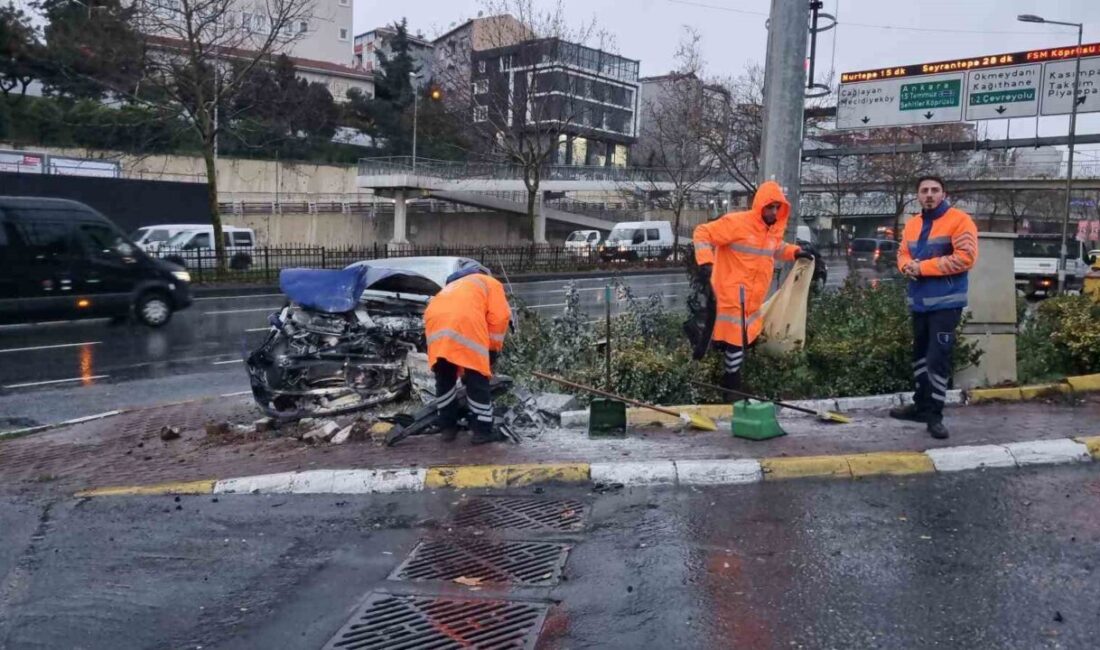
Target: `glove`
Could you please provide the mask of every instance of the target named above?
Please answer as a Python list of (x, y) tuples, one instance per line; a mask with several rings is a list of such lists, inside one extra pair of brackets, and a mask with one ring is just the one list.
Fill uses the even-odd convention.
[(805, 259), (813, 261), (815, 258), (815, 252), (811, 249), (805, 248), (801, 248), (795, 255), (795, 259)]
[(713, 270), (713, 264), (711, 263), (701, 264), (697, 269), (697, 277), (700, 282), (704, 284), (709, 284), (710, 282)]

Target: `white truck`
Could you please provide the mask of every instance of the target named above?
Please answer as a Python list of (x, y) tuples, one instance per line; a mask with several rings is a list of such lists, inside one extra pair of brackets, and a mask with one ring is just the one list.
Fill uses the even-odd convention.
[[(1048, 235), (1030, 234), (1019, 235), (1014, 244), (1014, 270), (1016, 287), (1024, 292), (1027, 297), (1048, 296), (1056, 292), (1061, 243), (1060, 235)], [(1071, 239), (1067, 243), (1069, 250), (1069, 256), (1067, 260), (1066, 281), (1067, 289), (1081, 289), (1084, 276), (1089, 269), (1087, 249), (1082, 242)]]

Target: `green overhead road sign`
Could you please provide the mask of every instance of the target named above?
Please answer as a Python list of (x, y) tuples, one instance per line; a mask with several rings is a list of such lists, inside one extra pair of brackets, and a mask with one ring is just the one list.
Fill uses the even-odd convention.
[(955, 107), (960, 105), (961, 99), (962, 79), (949, 79), (935, 82), (922, 82), (902, 85), (900, 96), (900, 110), (904, 111), (933, 109), (947, 107)]

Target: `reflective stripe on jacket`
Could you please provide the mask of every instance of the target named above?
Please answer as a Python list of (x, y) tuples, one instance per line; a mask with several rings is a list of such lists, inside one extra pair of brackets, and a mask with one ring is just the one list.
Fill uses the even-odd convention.
[[(711, 280), (717, 302), (717, 315), (712, 339), (742, 346), (740, 287), (745, 286), (745, 316), (748, 329), (747, 342), (755, 341), (763, 326), (759, 311), (766, 298), (773, 276), (776, 261), (793, 261), (800, 248), (782, 241), (789, 217), (790, 207), (779, 185), (773, 181), (767, 181), (758, 188), (751, 210), (727, 214), (717, 220), (700, 225), (695, 229), (693, 239), (697, 264), (714, 263)], [(773, 202), (780, 202), (776, 223), (769, 227), (763, 220), (762, 212), (764, 207)]]
[(503, 286), (498, 280), (483, 274), (472, 274), (451, 282), (430, 300), (424, 314), (430, 367), (434, 367), (439, 358), (443, 358), (455, 365), (475, 371), (487, 377), (491, 376), (489, 351), (501, 351), (511, 317)]
[(912, 312), (925, 312), (961, 308), (967, 305), (968, 273), (978, 258), (978, 242), (976, 226), (968, 213), (948, 206), (945, 211), (935, 210), (927, 217), (923, 214), (914, 215), (905, 225), (898, 257), (898, 268), (902, 269), (913, 260), (920, 261), (920, 277), (908, 282), (908, 303)]

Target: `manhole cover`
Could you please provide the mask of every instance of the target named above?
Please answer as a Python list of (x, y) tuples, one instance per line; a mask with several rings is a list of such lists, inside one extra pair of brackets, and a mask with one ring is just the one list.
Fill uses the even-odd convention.
[(511, 649), (533, 649), (548, 609), (544, 604), (495, 600), (456, 599), (374, 593), (333, 638), (325, 645), (325, 650), (412, 650), (473, 648), (498, 650)]
[(568, 531), (582, 530), (587, 512), (587, 505), (580, 501), (572, 499), (546, 499), (523, 497), (483, 497), (467, 501), (460, 505), (453, 521), (454, 525), (460, 527), (476, 527), (506, 529)]
[(530, 586), (544, 586), (558, 584), (570, 545), (556, 543), (523, 541), (491, 541), (480, 539), (455, 538), (420, 542), (410, 555), (390, 576), (395, 580), (440, 580), (449, 581), (461, 578), (492, 584), (506, 584)]

